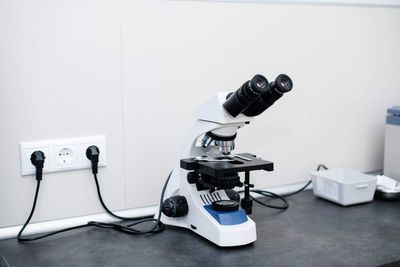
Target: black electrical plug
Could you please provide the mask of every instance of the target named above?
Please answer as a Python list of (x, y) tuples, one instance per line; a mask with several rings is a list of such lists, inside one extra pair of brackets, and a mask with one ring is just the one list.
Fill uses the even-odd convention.
[(30, 159), (32, 164), (35, 166), (36, 170), (36, 180), (42, 180), (42, 176), (45, 159), (45, 154), (41, 151), (34, 151), (31, 155)]
[(87, 148), (86, 153), (87, 158), (91, 161), (92, 173), (96, 175), (98, 172), (98, 168), (99, 156), (100, 152), (98, 147), (93, 145)]

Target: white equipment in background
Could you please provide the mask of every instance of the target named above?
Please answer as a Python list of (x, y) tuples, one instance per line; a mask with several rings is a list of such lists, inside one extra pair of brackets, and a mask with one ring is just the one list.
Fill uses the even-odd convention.
[(389, 108), (387, 112), (386, 122), (385, 137), (384, 167), (384, 175), (400, 181), (400, 106), (394, 106), (396, 107)]
[(345, 169), (328, 169), (330, 170), (316, 171), (311, 173), (314, 195), (331, 201), (344, 206), (373, 201), (377, 180), (376, 176), (366, 174), (356, 171)]

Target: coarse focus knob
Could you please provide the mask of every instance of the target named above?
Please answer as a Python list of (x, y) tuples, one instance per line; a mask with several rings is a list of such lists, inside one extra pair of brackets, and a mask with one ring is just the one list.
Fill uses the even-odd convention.
[(166, 216), (171, 217), (180, 217), (185, 216), (188, 212), (188, 206), (186, 198), (184, 196), (176, 195), (178, 196), (173, 196), (163, 201), (161, 208), (161, 210)]

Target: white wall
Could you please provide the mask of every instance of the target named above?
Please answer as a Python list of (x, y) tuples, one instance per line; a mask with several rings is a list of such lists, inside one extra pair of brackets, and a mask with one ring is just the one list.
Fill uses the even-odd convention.
[[(184, 134), (200, 101), (216, 91), (236, 89), (255, 73), (263, 73), (271, 80), (279, 73), (287, 73), (293, 78), (295, 89), (238, 134), (237, 151), (251, 152), (275, 162), (276, 171), (272, 173), (258, 173), (254, 180), (258, 188), (308, 180), (309, 173), (320, 161), (331, 167), (344, 166), (364, 171), (382, 168), (384, 119), (386, 107), (400, 102), (400, 9), (361, 7), (343, 7), (173, 1), (114, 1), (110, 0), (62, 1), (12, 1), (0, 0), (0, 163), (0, 227), (22, 224), (28, 214), (34, 193), (35, 181), (32, 177), (20, 177), (18, 142), (107, 134), (108, 166), (100, 170), (100, 181), (105, 200), (112, 209), (116, 210), (153, 205), (157, 202), (163, 181), (174, 163)], [(94, 185), (89, 169), (44, 175), (34, 222), (103, 212), (96, 198)]]

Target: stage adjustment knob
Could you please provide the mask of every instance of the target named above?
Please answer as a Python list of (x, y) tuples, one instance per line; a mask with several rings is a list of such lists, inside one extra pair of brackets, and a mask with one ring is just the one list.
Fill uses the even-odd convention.
[(166, 216), (171, 217), (180, 217), (185, 216), (188, 212), (188, 206), (186, 198), (184, 196), (176, 195), (178, 196), (173, 196), (163, 201), (162, 205), (161, 210)]

